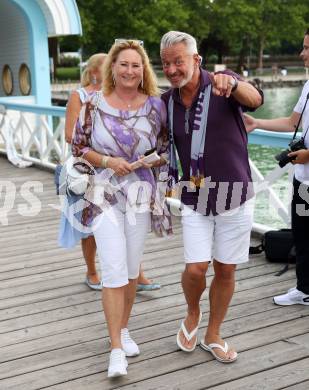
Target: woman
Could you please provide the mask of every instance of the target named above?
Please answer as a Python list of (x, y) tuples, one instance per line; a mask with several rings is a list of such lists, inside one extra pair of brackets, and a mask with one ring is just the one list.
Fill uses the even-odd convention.
[[(82, 74), (81, 79), (81, 87), (72, 93), (67, 104), (65, 126), (65, 139), (71, 145), (73, 132), (78, 118), (80, 114), (82, 107), (85, 103), (89, 102), (96, 92), (102, 90), (102, 66), (107, 55), (104, 53), (99, 53), (91, 56), (87, 62), (87, 65)], [(63, 215), (61, 219), (61, 226), (59, 236), (59, 242), (62, 247), (69, 248), (75, 246), (78, 241), (81, 241), (81, 246), (87, 269), (85, 282), (91, 289), (98, 290), (102, 290), (102, 284), (95, 265), (96, 245), (93, 235), (88, 233), (83, 232), (79, 229), (74, 228), (67, 218)], [(160, 289), (160, 285), (147, 278), (141, 267), (139, 276), (137, 291), (150, 291)], [(83, 196), (72, 195), (70, 204), (72, 207), (72, 202), (76, 203)], [(70, 221), (74, 221), (73, 216)], [(81, 213), (78, 214), (81, 218)]]
[[(84, 120), (85, 126), (77, 126), (73, 147), (73, 154), (86, 160), (98, 169), (92, 180), (92, 185), (86, 193), (88, 205), (83, 213), (83, 223), (92, 226), (100, 260), (103, 286), (102, 300), (111, 342), (111, 350), (108, 377), (127, 375), (127, 363), (126, 356), (135, 356), (139, 354), (139, 348), (131, 338), (128, 329), (128, 322), (135, 297), (137, 279), (146, 236), (151, 220), (153, 229), (160, 234), (163, 228), (170, 233), (170, 221), (164, 214), (155, 212), (154, 207), (163, 205), (158, 201), (155, 175), (150, 168), (154, 166), (157, 174), (167, 170), (166, 161), (167, 137), (162, 125), (166, 120), (166, 114), (161, 100), (157, 97), (158, 93), (154, 74), (151, 68), (147, 54), (139, 41), (129, 40), (118, 40), (112, 47), (105, 61), (103, 69), (103, 95), (98, 95), (86, 111)], [(139, 157), (155, 146), (160, 156), (159, 161), (152, 165), (144, 163)], [(134, 170), (131, 164), (139, 159), (141, 167)]]
[[(65, 211), (61, 217), (61, 224), (58, 238), (60, 246), (68, 248), (74, 247), (79, 240), (81, 244), (83, 254), (87, 268), (86, 278), (85, 282), (91, 289), (98, 290), (102, 289), (100, 278), (96, 270), (95, 262), (96, 246), (94, 238), (92, 234), (86, 233), (77, 228), (72, 226), (73, 216), (67, 218), (69, 212), (74, 210), (74, 204), (83, 197), (71, 194), (67, 199), (67, 206)], [(90, 57), (84, 70), (81, 77), (81, 87), (72, 93), (67, 104), (65, 124), (65, 138), (68, 143), (71, 144), (76, 122), (79, 116), (83, 105), (89, 101), (94, 94), (102, 88), (102, 66), (107, 54), (99, 53)], [(81, 217), (81, 212), (78, 216)]]

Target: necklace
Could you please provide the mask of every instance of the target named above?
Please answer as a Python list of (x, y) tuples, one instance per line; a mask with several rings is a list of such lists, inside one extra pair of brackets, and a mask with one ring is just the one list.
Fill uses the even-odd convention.
[(129, 104), (127, 101), (126, 101), (120, 96), (119, 95), (116, 91), (117, 90), (114, 90), (115, 94), (120, 101), (125, 104), (128, 110), (130, 110), (132, 107), (132, 102), (135, 101), (139, 94), (137, 93), (131, 100)]

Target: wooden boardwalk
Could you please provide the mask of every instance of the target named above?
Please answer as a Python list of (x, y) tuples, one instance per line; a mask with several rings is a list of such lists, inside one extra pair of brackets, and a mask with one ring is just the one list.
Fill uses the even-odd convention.
[[(140, 345), (141, 355), (130, 359), (128, 376), (119, 380), (108, 381), (106, 377), (108, 358), (108, 340), (107, 329), (102, 312), (99, 292), (91, 291), (84, 283), (85, 269), (79, 248), (68, 251), (58, 248), (56, 241), (58, 226), (59, 212), (49, 205), (59, 203), (55, 194), (52, 174), (35, 168), (16, 169), (1, 156), (0, 161), (0, 177), (2, 186), (0, 220), (3, 225), (3, 212), (4, 194), (8, 203), (15, 199), (12, 192), (16, 186), (16, 198), (13, 209), (8, 215), (8, 225), (0, 228), (0, 390), (26, 390), (43, 389), (59, 390), (156, 389), (208, 389), (225, 390), (244, 389), (273, 390), (278, 389), (309, 390), (309, 306), (277, 307), (272, 302), (272, 296), (287, 290), (295, 284), (294, 268), (280, 277), (273, 275), (282, 266), (267, 263), (262, 255), (256, 256), (238, 269), (236, 291), (227, 317), (222, 328), (222, 334), (240, 353), (238, 362), (230, 365), (224, 365), (214, 361), (210, 355), (199, 348), (191, 355), (177, 350), (174, 338), (185, 312), (185, 304), (179, 281), (183, 267), (180, 225), (176, 224), (174, 238), (162, 239), (149, 236), (143, 262), (148, 276), (163, 284), (160, 291), (149, 293), (138, 293), (130, 325), (132, 335)], [(34, 194), (41, 200), (34, 205), (25, 200), (27, 181), (41, 182), (43, 192)], [(203, 318), (200, 333), (205, 329), (209, 308), (207, 290), (202, 301)], [(14, 182), (9, 193), (4, 191), (10, 186), (2, 180)], [(40, 185), (33, 183), (38, 191)]]

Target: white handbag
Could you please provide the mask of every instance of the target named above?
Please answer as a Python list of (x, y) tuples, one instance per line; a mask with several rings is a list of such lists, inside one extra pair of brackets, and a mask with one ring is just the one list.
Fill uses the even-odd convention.
[[(94, 169), (89, 162), (81, 158), (73, 157), (75, 156), (70, 156), (64, 164), (66, 181), (66, 185), (68, 190), (76, 195), (82, 195), (86, 192), (89, 181), (89, 175), (94, 173)], [(96, 93), (96, 102), (92, 119), (92, 129), (93, 131), (95, 117), (98, 107), (99, 100), (101, 95), (101, 91)], [(73, 165), (79, 163), (81, 163), (88, 166), (89, 173), (81, 172)]]
[(74, 163), (76, 163), (78, 159), (71, 155), (65, 163), (64, 166), (66, 174), (66, 181), (67, 189), (73, 193), (77, 195), (83, 195), (86, 191), (89, 181), (89, 174), (80, 172), (74, 167)]

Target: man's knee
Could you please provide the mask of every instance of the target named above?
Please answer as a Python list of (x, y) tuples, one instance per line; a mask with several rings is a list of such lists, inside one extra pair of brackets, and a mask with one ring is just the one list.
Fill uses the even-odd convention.
[(236, 265), (234, 264), (227, 264), (221, 263), (217, 261), (214, 261), (214, 266), (215, 276), (223, 280), (229, 281), (234, 280), (235, 274)]
[(208, 267), (208, 262), (204, 262), (200, 263), (196, 263), (186, 264), (186, 267), (185, 272), (190, 278), (195, 280), (198, 279), (204, 278), (206, 274)]

